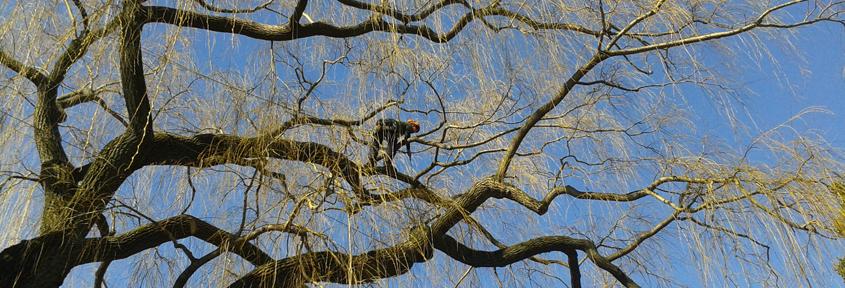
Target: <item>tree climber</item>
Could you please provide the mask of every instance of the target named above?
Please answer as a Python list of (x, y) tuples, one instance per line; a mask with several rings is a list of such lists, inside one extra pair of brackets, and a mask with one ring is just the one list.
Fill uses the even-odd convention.
[(386, 155), (384, 158), (386, 167), (393, 167), (392, 162), (393, 158), (400, 148), (403, 141), (406, 145), (406, 153), (411, 160), (410, 142), (408, 141), (412, 133), (418, 132), (420, 128), (419, 122), (409, 119), (406, 123), (395, 119), (382, 119), (377, 122), (373, 135), (373, 139), (369, 144), (369, 165), (374, 166), (378, 160), (383, 158), (380, 152), (384, 151)]

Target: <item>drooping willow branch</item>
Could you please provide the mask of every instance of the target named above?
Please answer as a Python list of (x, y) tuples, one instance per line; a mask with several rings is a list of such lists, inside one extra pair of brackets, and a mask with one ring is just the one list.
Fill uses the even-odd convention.
[[(750, 31), (756, 28), (786, 28), (802, 26), (823, 21), (837, 23), (845, 25), (845, 20), (836, 18), (842, 15), (835, 13), (825, 16), (821, 15), (817, 18), (806, 19), (795, 23), (786, 24), (768, 23), (766, 18), (771, 14), (807, 0), (794, 0), (774, 6), (761, 12), (753, 21), (734, 29), (687, 37), (680, 39), (655, 43), (646, 43), (642, 46), (617, 50), (611, 49), (621, 37), (627, 36), (634, 27), (643, 20), (659, 12), (660, 8), (665, 1), (658, 0), (652, 9), (634, 19), (614, 36), (607, 48), (602, 48), (597, 51), (592, 58), (573, 72), (554, 96), (542, 106), (536, 109), (522, 126), (510, 144), (505, 156), (500, 162), (496, 175), (496, 179), (503, 180), (514, 155), (516, 154), (524, 139), (532, 128), (546, 115), (565, 99), (585, 75), (603, 60), (616, 56), (623, 56), (643, 53), (723, 38), (736, 35)], [(840, 6), (843, 3), (832, 3), (829, 7)]]

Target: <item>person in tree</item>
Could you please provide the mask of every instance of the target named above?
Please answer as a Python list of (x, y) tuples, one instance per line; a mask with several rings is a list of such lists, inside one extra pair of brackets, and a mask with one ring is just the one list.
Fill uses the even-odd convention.
[[(406, 152), (410, 160), (411, 157), (410, 144), (409, 139), (411, 134), (419, 131), (420, 125), (415, 120), (409, 119), (406, 123), (395, 119), (380, 119), (377, 123), (373, 133), (372, 141), (369, 144), (369, 162), (370, 166), (374, 166), (380, 159), (384, 158), (386, 167), (393, 167), (392, 162), (393, 158), (405, 141)], [(384, 156), (379, 152), (384, 151)]]

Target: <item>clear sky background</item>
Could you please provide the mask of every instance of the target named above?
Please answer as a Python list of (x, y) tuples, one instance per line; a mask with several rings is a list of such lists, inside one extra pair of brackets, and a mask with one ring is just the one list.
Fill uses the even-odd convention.
[[(738, 109), (743, 120), (752, 120), (757, 130), (750, 133), (759, 133), (785, 122), (809, 108), (820, 108), (826, 111), (808, 114), (793, 124), (797, 129), (811, 129), (822, 135), (836, 147), (845, 148), (845, 80), (845, 35), (841, 26), (829, 25), (817, 25), (795, 31), (792, 43), (801, 54), (796, 55), (781, 48), (769, 47), (774, 57), (770, 61), (752, 62), (746, 57), (738, 57), (736, 66), (745, 68), (738, 81), (750, 89), (754, 94), (741, 95), (745, 105)], [(716, 125), (726, 123), (706, 116), (718, 116), (711, 113), (698, 113), (702, 121), (697, 124), (709, 135), (724, 135), (726, 126)], [(748, 139), (741, 137), (736, 139), (739, 144), (747, 143)]]

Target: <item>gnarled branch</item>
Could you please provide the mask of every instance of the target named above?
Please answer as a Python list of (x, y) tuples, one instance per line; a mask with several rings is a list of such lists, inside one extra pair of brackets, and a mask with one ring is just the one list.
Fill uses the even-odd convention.
[(391, 247), (373, 250), (362, 254), (357, 255), (328, 251), (306, 253), (265, 264), (258, 267), (233, 283), (228, 287), (301, 287), (306, 283), (327, 282), (348, 284), (365, 283), (406, 273), (416, 263), (424, 262), (432, 257), (433, 249), (431, 245), (429, 235), (425, 229), (416, 229), (411, 232), (407, 241)]
[(562, 236), (549, 236), (536, 238), (494, 251), (481, 251), (469, 248), (448, 235), (442, 235), (434, 242), (435, 248), (443, 252), (452, 258), (473, 267), (503, 267), (539, 254), (556, 251), (568, 253), (567, 251), (578, 250), (584, 251), (589, 259), (598, 266), (612, 275), (626, 287), (640, 287), (631, 278), (609, 260), (598, 253), (596, 246), (592, 241)]

